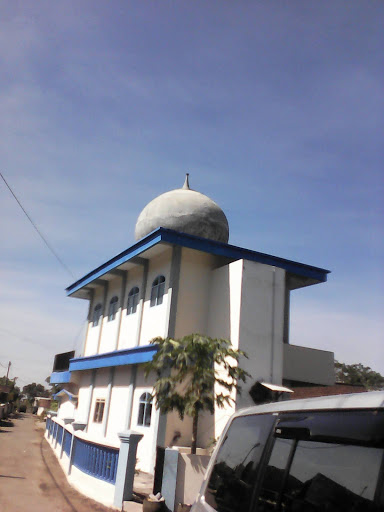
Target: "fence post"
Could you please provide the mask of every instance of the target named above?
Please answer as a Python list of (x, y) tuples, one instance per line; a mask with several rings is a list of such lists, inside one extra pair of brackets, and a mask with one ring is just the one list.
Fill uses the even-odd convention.
[(162, 484), (161, 493), (165, 500), (165, 504), (167, 509), (173, 512), (175, 509), (175, 505), (177, 482), (177, 478), (179, 458), (179, 451), (171, 448), (166, 448), (165, 453), (163, 471), (163, 477)]
[(131, 430), (127, 430), (118, 434), (121, 442), (120, 447), (117, 471), (116, 476), (114, 500), (114, 506), (119, 509), (121, 509), (124, 501), (131, 500), (132, 496), (134, 475), (136, 460), (137, 445), (144, 435)]
[[(71, 471), (72, 462), (74, 450), (74, 442), (75, 438), (74, 431), (72, 433), (70, 450), (69, 457), (69, 461), (67, 474), (70, 475)], [(64, 421), (65, 425), (70, 424), (74, 422), (74, 419), (72, 418), (64, 418)], [(63, 434), (63, 439), (62, 448), (64, 445), (64, 435), (66, 434)]]
[(50, 423), (51, 420), (49, 415), (47, 415), (46, 422), (46, 429), (47, 439), (49, 439), (49, 435)]
[(73, 422), (72, 425), (73, 430), (71, 442), (70, 456), (69, 457), (68, 475), (70, 475), (74, 457), (76, 447), (75, 444), (76, 444), (75, 437), (75, 431), (80, 430), (84, 430), (86, 426), (86, 423), (78, 422)]
[(58, 441), (59, 425), (57, 422), (56, 432), (55, 441), (54, 449), (56, 449)]

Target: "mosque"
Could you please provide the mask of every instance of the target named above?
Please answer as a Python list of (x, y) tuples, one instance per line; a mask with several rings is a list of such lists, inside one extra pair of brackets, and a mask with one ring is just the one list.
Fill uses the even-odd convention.
[(136, 243), (124, 251), (90, 272), (67, 288), (68, 296), (89, 301), (89, 310), (85, 337), (80, 352), (57, 355), (50, 383), (63, 384), (65, 389), (59, 393), (60, 405), (57, 419), (71, 418), (86, 425), (81, 437), (91, 442), (113, 447), (119, 447), (118, 432), (130, 429), (143, 434), (137, 453), (138, 466), (143, 471), (153, 474), (157, 448), (171, 445), (190, 446), (192, 426), (188, 418), (181, 422), (176, 413), (161, 416), (152, 403), (151, 395), (154, 377), (144, 378), (143, 364), (152, 358), (156, 349), (149, 341), (157, 336), (179, 338), (192, 332), (230, 339), (233, 346), (247, 352), (248, 358), (241, 361), (241, 365), (251, 375), (233, 407), (218, 410), (201, 418), (198, 435), (198, 446), (204, 448), (212, 438), (217, 438), (234, 409), (255, 404), (249, 392), (257, 383), (280, 392), (299, 385), (329, 385), (334, 383), (333, 353), (292, 345), (289, 339), (290, 293), (296, 289), (325, 282), (329, 271), (312, 266), (229, 244), (229, 228), (227, 219), (221, 208), (207, 196), (190, 188), (188, 174), (183, 187), (163, 194), (151, 201), (140, 213), (135, 228)]

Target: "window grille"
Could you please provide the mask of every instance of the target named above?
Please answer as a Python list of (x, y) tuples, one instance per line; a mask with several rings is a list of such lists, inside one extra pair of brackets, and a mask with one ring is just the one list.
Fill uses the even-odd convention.
[(109, 306), (108, 321), (113, 321), (116, 317), (117, 310), (118, 304), (118, 298), (117, 296), (113, 296), (111, 300)]
[(127, 310), (127, 315), (133, 314), (136, 313), (139, 299), (139, 288), (137, 287), (133, 287), (130, 291), (128, 295)]
[(101, 423), (103, 419), (104, 410), (105, 406), (105, 400), (103, 399), (97, 399), (95, 405), (94, 415), (93, 420), (95, 423)]
[(151, 421), (152, 403), (152, 395), (147, 392), (141, 395), (139, 403), (139, 409), (138, 416), (137, 425), (142, 426), (150, 426)]
[(102, 312), (102, 306), (101, 304), (97, 304), (94, 309), (93, 318), (93, 327), (98, 326), (99, 322)]
[(152, 285), (151, 296), (150, 305), (151, 307), (159, 305), (163, 303), (163, 297), (165, 289), (165, 278), (162, 274), (153, 281)]

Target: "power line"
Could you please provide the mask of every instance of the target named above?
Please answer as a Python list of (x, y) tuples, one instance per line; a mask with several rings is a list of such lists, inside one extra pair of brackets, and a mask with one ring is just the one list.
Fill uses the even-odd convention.
[(11, 336), (16, 338), (25, 343), (33, 344), (47, 349), (51, 349), (53, 348), (49, 345), (43, 344), (39, 342), (33, 340), (33, 339), (25, 337), (26, 336), (21, 336), (6, 329), (2, 327), (0, 327), (0, 331), (1, 331)]
[(4, 182), (7, 187), (18, 204), (40, 237), (62, 267), (70, 274), (73, 279), (75, 279), (74, 275), (71, 271), (58, 255), (50, 244), (41, 232), (30, 216), (24, 208), (19, 200), (9, 185), (1, 172), (0, 171), (0, 175)]

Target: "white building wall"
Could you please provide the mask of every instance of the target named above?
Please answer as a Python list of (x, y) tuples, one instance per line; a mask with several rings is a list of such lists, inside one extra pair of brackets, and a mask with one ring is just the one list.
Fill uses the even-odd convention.
[(79, 378), (78, 402), (78, 406), (76, 410), (75, 420), (81, 422), (86, 422), (88, 414), (88, 409), (91, 397), (91, 392), (90, 387), (92, 375), (92, 371), (79, 372), (80, 377)]
[[(105, 312), (103, 320), (103, 325), (101, 338), (100, 342), (99, 353), (104, 353), (116, 350), (118, 329), (120, 314), (119, 309), (121, 306), (121, 299), (122, 280), (119, 276), (109, 282), (106, 304), (105, 305)], [(109, 308), (110, 301), (114, 296), (118, 296), (117, 310), (115, 319), (111, 321), (108, 320)]]
[(94, 416), (96, 400), (99, 399), (107, 400), (107, 391), (109, 379), (110, 368), (101, 368), (96, 371), (95, 381), (94, 386), (91, 406), (88, 427), (87, 432), (90, 436), (95, 437), (95, 436), (100, 437), (100, 441), (103, 436), (104, 422), (98, 423), (94, 422)]
[(159, 412), (155, 409), (155, 404), (152, 405), (151, 421), (150, 426), (144, 426), (138, 425), (138, 417), (140, 397), (144, 392), (152, 393), (154, 381), (154, 376), (150, 376), (147, 380), (144, 376), (143, 368), (139, 368), (137, 373), (136, 386), (134, 393), (132, 415), (130, 428), (135, 431), (144, 435), (138, 445), (137, 456), (138, 461), (136, 466), (142, 471), (153, 474), (155, 464), (156, 450), (157, 428)]
[[(243, 260), (238, 260), (224, 267), (212, 271), (211, 292), (209, 303), (209, 315), (208, 332), (211, 337), (222, 337), (230, 340), (234, 348), (240, 349), (247, 353), (249, 359), (242, 358), (239, 365), (251, 374), (243, 388), (241, 395), (232, 394), (236, 401), (236, 408), (254, 405), (249, 395), (249, 389), (257, 379), (278, 384), (282, 383), (284, 312), (285, 290), (285, 271), (279, 268)], [(228, 419), (234, 411), (234, 407), (215, 410), (214, 425), (214, 437), (219, 436)], [(209, 432), (208, 422), (213, 420), (206, 415), (203, 421), (203, 431)], [(201, 444), (205, 445), (208, 435), (201, 437)]]
[(308, 348), (300, 346), (284, 344), (283, 351), (284, 355), (283, 370), (283, 379), (305, 382), (310, 382), (321, 385), (333, 385), (335, 382), (334, 352), (332, 352)]
[[(168, 320), (167, 316), (168, 296), (167, 292), (169, 287), (170, 270), (171, 260), (171, 248), (160, 255), (151, 259), (149, 263), (147, 286), (144, 305), (143, 308), (143, 318), (140, 339), (140, 345), (148, 345), (151, 339), (158, 336), (164, 337), (167, 331), (167, 324)], [(165, 279), (165, 292), (163, 298), (163, 303), (154, 307), (150, 307), (150, 300), (152, 285), (155, 278), (160, 275), (164, 275)]]
[(175, 337), (179, 338), (192, 333), (205, 333), (207, 330), (208, 316), (208, 308), (212, 270), (216, 259), (211, 255), (199, 251), (183, 248), (182, 250), (177, 307)]
[(124, 297), (122, 313), (121, 324), (119, 339), (118, 350), (122, 349), (133, 348), (136, 344), (137, 337), (140, 324), (140, 307), (138, 306), (136, 313), (127, 315), (127, 307), (128, 295), (131, 290), (135, 286), (139, 288), (139, 300), (142, 292), (143, 266), (138, 266), (129, 271), (127, 283), (125, 297)]
[[(209, 327), (208, 332), (211, 337), (215, 337), (229, 339), (235, 348), (239, 348), (239, 338), (242, 288), (243, 270), (243, 261), (241, 260), (217, 269), (212, 272), (212, 277), (209, 302)], [(219, 409), (217, 408), (213, 417), (209, 414), (205, 414), (200, 421), (199, 436), (198, 437), (199, 445), (205, 447), (213, 438), (217, 438), (221, 433), (228, 419), (235, 412), (235, 405)], [(216, 393), (227, 392), (216, 385), (215, 390)], [(232, 392), (232, 398), (236, 400), (236, 392)], [(216, 371), (221, 371), (218, 367)]]
[(106, 435), (107, 438), (114, 441), (118, 439), (117, 434), (127, 429), (126, 421), (127, 419), (127, 413), (129, 405), (128, 400), (128, 390), (131, 376), (132, 368), (131, 366), (124, 366), (120, 367), (116, 367), (113, 382), (111, 397), (109, 416)]
[(95, 307), (100, 303), (103, 307), (104, 295), (104, 290), (102, 286), (96, 288), (93, 300), (92, 299), (91, 311), (88, 330), (87, 334), (87, 338), (85, 342), (84, 352), (84, 356), (88, 356), (93, 355), (97, 353), (99, 336), (102, 322), (102, 318), (100, 318), (98, 326), (93, 327), (93, 315)]
[(264, 381), (276, 384), (282, 384), (283, 360), (284, 315), (285, 293), (285, 271), (279, 268), (250, 261), (243, 261), (240, 329), (239, 334), (239, 348), (247, 353), (248, 359), (243, 358), (240, 363), (241, 367), (248, 371), (251, 375), (237, 400), (237, 408), (245, 407), (254, 404), (248, 392), (255, 381)]
[(69, 418), (75, 418), (76, 409), (75, 406), (74, 402), (70, 401), (69, 397), (68, 397), (62, 396), (64, 397), (60, 397), (60, 405), (58, 411), (57, 417), (60, 419)]

